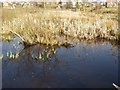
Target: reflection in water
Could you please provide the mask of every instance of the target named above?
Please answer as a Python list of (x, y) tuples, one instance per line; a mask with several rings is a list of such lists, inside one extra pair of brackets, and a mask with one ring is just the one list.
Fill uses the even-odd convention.
[[(3, 62), (3, 88), (7, 88), (16, 87), (18, 88), (23, 87), (35, 88), (44, 87), (50, 88), (55, 87), (78, 87), (83, 88), (88, 87), (86, 88), (98, 87), (96, 88), (103, 87), (113, 87), (112, 84), (113, 82), (117, 84), (118, 82), (118, 61), (117, 56), (118, 58), (117, 46), (113, 46), (108, 42), (84, 42), (82, 41), (78, 43), (72, 47), (63, 47), (65, 46), (57, 47), (52, 47), (41, 45), (36, 45), (26, 48), (23, 47), (23, 45), (18, 43), (19, 39), (20, 38), (16, 38), (16, 39), (8, 43), (8, 42), (3, 41), (2, 45), (4, 46), (2, 49), (4, 55)], [(15, 55), (18, 51), (19, 53), (19, 57), (17, 58), (11, 59), (5, 54), (9, 51), (10, 51)], [(14, 43), (14, 48), (13, 46)]]

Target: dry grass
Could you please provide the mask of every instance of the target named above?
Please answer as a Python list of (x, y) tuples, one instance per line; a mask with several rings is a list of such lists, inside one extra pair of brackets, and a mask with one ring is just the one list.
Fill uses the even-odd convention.
[(15, 32), (21, 36), (24, 40), (25, 44), (31, 44), (40, 43), (50, 45), (61, 45), (66, 43), (70, 43), (69, 37), (73, 37), (74, 38), (92, 40), (90, 39), (95, 39), (99, 38), (109, 40), (118, 40), (120, 35), (118, 29), (118, 21), (111, 18), (114, 17), (110, 14), (106, 14), (105, 16), (102, 14), (98, 14), (87, 12), (81, 12), (79, 11), (75, 12), (68, 10), (51, 10), (45, 9), (47, 10), (31, 8), (33, 9), (29, 9), (23, 10), (21, 13), (21, 9), (17, 9), (9, 11), (3, 10), (3, 33), (9, 33), (9, 31)]

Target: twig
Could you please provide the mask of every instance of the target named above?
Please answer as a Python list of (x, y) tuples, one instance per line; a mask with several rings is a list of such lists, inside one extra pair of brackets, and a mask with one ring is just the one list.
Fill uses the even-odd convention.
[(20, 38), (22, 40), (25, 47), (25, 48), (30, 46), (33, 45), (35, 45), (28, 42), (26, 42), (24, 38), (17, 33), (13, 31), (10, 30), (10, 32), (14, 34)]
[(10, 30), (10, 32), (16, 35), (24, 42), (25, 42), (24, 38), (21, 37), (23, 36), (21, 36), (17, 33)]

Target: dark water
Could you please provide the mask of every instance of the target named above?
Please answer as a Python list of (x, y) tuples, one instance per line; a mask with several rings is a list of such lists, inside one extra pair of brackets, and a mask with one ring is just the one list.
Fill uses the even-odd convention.
[[(4, 41), (1, 43), (3, 47), (2, 48), (2, 52), (4, 56), (2, 63), (3, 71), (2, 70), (3, 84), (2, 82), (3, 88), (45, 88), (75, 88), (114, 88), (112, 85), (113, 82), (117, 84), (119, 83), (118, 76), (118, 62), (119, 64), (118, 55), (118, 47), (117, 45), (113, 45), (109, 42), (99, 42), (93, 43), (81, 42), (77, 44), (73, 47), (62, 47), (64, 46), (58, 47), (48, 47), (41, 45), (35, 45), (28, 48), (24, 48), (23, 44), (18, 44), (19, 38), (16, 38), (16, 39), (10, 42), (6, 42)], [(19, 57), (15, 59), (10, 59), (9, 56), (7, 58), (6, 54), (9, 50), (10, 51), (15, 54), (17, 52), (19, 52)], [(16, 48), (12, 47), (16, 45)]]

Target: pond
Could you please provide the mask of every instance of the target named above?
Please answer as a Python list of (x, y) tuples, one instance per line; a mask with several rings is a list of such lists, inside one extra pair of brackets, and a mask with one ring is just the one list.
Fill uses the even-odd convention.
[(118, 78), (118, 63), (120, 62), (118, 59), (118, 52), (120, 52), (120, 50), (117, 45), (112, 45), (110, 42), (106, 41), (90, 42), (84, 41), (74, 44), (70, 46), (51, 47), (43, 45), (36, 45), (26, 48), (21, 44), (19, 43), (20, 39), (17, 37), (10, 41), (11, 42), (4, 41), (0, 42), (2, 46), (2, 52), (4, 56), (2, 60), (2, 80), (3, 80), (2, 84), (3, 88), (114, 88), (112, 84), (114, 83), (118, 84), (119, 83)]

